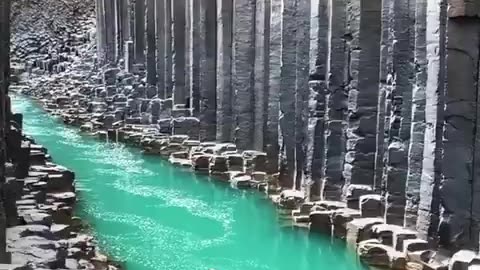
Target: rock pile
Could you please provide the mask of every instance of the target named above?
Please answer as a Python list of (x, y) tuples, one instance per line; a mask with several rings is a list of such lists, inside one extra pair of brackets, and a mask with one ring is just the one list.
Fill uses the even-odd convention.
[(74, 182), (74, 173), (65, 168), (53, 163), (45, 148), (35, 143), (33, 139), (22, 135), (21, 124), (9, 132), (9, 149), (12, 149), (12, 163), (6, 163), (6, 180), (3, 187), (6, 195), (4, 202), (6, 211), (6, 221), (7, 225), (6, 236), (6, 249), (10, 262), (14, 265), (21, 266), (25, 269), (98, 269), (111, 270), (117, 269), (118, 265), (99, 252), (97, 245), (93, 238), (85, 232), (85, 226), (79, 218), (74, 216), (74, 209), (76, 201), (76, 196)]

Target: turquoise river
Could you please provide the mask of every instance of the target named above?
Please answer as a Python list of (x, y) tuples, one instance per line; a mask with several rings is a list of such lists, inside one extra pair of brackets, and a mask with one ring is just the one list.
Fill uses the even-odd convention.
[(266, 198), (256, 192), (235, 190), (226, 185), (211, 181), (208, 177), (196, 175), (188, 171), (174, 167), (157, 157), (143, 156), (139, 150), (120, 145), (103, 143), (93, 138), (79, 135), (76, 129), (64, 126), (61, 122), (45, 113), (38, 105), (24, 97), (13, 96), (13, 111), (24, 113), (24, 132), (48, 149), (55, 162), (72, 169), (76, 174), (76, 183), (79, 194), (78, 214), (89, 223), (103, 250), (125, 262), (128, 270), (164, 269), (169, 270), (326, 270), (361, 270), (365, 269), (357, 260), (353, 252), (348, 250), (342, 241), (332, 240), (325, 236), (311, 235), (305, 230), (281, 226), (281, 220), (274, 207)]

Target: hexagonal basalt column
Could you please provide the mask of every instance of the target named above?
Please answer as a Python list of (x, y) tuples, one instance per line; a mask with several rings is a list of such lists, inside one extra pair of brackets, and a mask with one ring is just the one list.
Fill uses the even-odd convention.
[(174, 85), (173, 94), (174, 104), (182, 104), (186, 105), (185, 76), (186, 60), (186, 30), (186, 14), (185, 10), (186, 6), (186, 0), (173, 0), (173, 28), (174, 36), (173, 40), (174, 48), (173, 64), (174, 76)]
[(235, 91), (234, 100), (234, 112), (235, 134), (234, 141), (239, 148), (244, 150), (253, 148), (254, 132), (254, 103), (255, 99), (254, 94), (255, 46), (255, 0), (235, 0), (233, 8), (234, 15), (233, 20), (232, 34), (233, 38), (232, 45), (233, 49), (232, 60), (232, 84)]
[(135, 62), (138, 64), (145, 64), (145, 14), (145, 0), (135, 0), (134, 14), (135, 22), (135, 38), (134, 42), (135, 52)]
[(376, 132), (379, 69), (380, 53), (381, 11), (381, 0), (363, 0), (359, 1), (349, 1), (347, 6), (348, 12), (348, 31), (347, 35), (352, 37), (347, 44), (347, 48), (349, 55), (348, 94), (347, 143), (343, 175), (346, 185), (353, 184), (369, 185), (374, 186), (374, 174), (376, 143)]
[(217, 107), (217, 129), (216, 134), (217, 140), (224, 142), (233, 141), (234, 133), (233, 101), (232, 72), (232, 34), (233, 0), (217, 0), (217, 42), (216, 65), (217, 70), (216, 75)]

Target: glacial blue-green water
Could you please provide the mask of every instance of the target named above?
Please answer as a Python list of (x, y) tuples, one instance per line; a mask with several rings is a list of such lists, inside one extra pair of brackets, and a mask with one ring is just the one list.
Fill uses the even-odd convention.
[(107, 144), (90, 137), (80, 135), (75, 128), (67, 127), (43, 111), (37, 104), (25, 97), (13, 96), (12, 101), (14, 111), (24, 113), (24, 132), (34, 137), (37, 142), (47, 147), (55, 162), (75, 171), (79, 202), (76, 213), (89, 222), (102, 250), (124, 261), (128, 270), (164, 269), (169, 270), (356, 270), (365, 269), (357, 260), (353, 252), (347, 249), (342, 241), (334, 240), (324, 236), (310, 235), (307, 231), (281, 226), (281, 221), (272, 204), (257, 192), (233, 190), (227, 185), (214, 182), (205, 176), (198, 176), (186, 170), (174, 167), (157, 157), (145, 156), (137, 149), (115, 144)]

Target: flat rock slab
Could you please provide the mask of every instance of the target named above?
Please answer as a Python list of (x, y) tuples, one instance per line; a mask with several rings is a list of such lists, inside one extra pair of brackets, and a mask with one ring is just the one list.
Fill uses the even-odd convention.
[(50, 230), (49, 226), (37, 224), (33, 224), (31, 225), (27, 225), (17, 226), (9, 228), (7, 228), (6, 232), (7, 242), (14, 242), (20, 239), (21, 238), (31, 236), (38, 236), (43, 237), (47, 239), (53, 239), (53, 236)]
[(403, 241), (403, 252), (407, 253), (407, 254), (411, 252), (416, 252), (426, 250), (428, 250), (429, 246), (427, 241), (420, 239), (407, 239)]
[(72, 204), (75, 202), (76, 198), (76, 194), (72, 192), (65, 192), (63, 193), (49, 193), (47, 194), (47, 198), (50, 198), (57, 202), (62, 202), (68, 204)]
[(454, 254), (450, 260), (449, 265), (449, 270), (470, 270), (469, 265), (474, 261), (477, 256), (477, 253), (473, 251), (469, 250), (460, 250)]

